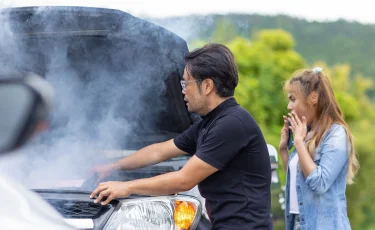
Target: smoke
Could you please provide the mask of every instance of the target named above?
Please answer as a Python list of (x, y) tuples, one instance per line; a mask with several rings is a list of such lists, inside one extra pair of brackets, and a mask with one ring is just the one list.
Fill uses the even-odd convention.
[(31, 187), (37, 188), (45, 181), (57, 179), (75, 179), (87, 177), (89, 168), (98, 163), (107, 160), (102, 151), (117, 149), (137, 149), (151, 142), (166, 140), (172, 135), (186, 129), (177, 122), (182, 118), (170, 113), (174, 104), (170, 102), (171, 97), (171, 87), (180, 87), (170, 83), (169, 78), (180, 78), (183, 70), (183, 57), (187, 50), (186, 42), (170, 32), (152, 24), (118, 11), (71, 7), (44, 7), (15, 10), (5, 10), (1, 12), (0, 50), (2, 54), (0, 60), (0, 67), (2, 72), (13, 70), (31, 71), (44, 76), (54, 87), (56, 96), (50, 119), (50, 129), (32, 140), (28, 145), (16, 153), (9, 154), (0, 161), (0, 171), (4, 172)]
[(210, 33), (210, 31), (206, 31), (205, 28), (210, 28), (214, 26), (214, 15), (190, 15), (192, 16), (179, 17), (161, 18), (147, 19), (152, 22), (165, 28), (175, 33), (184, 39), (189, 43), (205, 35), (208, 37), (207, 33)]

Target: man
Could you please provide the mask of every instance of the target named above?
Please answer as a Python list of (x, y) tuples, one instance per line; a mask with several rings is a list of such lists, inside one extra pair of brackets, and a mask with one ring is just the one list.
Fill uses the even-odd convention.
[(185, 70), (181, 84), (188, 111), (201, 115), (203, 119), (192, 126), (183, 133), (172, 140), (148, 146), (125, 158), (113, 164), (95, 167), (101, 178), (107, 176), (115, 169), (133, 169), (155, 164), (185, 154), (193, 155), (181, 170), (149, 178), (125, 182), (101, 182), (91, 195), (91, 198), (100, 193), (94, 202), (99, 202), (104, 197), (108, 198), (101, 204), (106, 205), (111, 199), (118, 197), (126, 197), (131, 194), (150, 195), (163, 195), (176, 193), (189, 190), (198, 185), (201, 195), (206, 198), (206, 206), (212, 225), (212, 229), (269, 229), (273, 227), (270, 221), (270, 192), (271, 174), (270, 163), (267, 146), (260, 129), (255, 121), (249, 113), (238, 105), (233, 95), (238, 82), (238, 74), (233, 55), (229, 49), (223, 45), (217, 44), (208, 44), (202, 48), (185, 55)]

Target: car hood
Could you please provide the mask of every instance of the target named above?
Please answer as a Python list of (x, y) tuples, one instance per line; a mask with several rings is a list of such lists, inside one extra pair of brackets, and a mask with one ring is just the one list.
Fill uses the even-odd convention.
[[(184, 67), (183, 57), (188, 51), (186, 42), (175, 34), (161, 27), (118, 10), (84, 7), (22, 7), (4, 9), (0, 12), (3, 23), (2, 39), (0, 64), (4, 67), (2, 71), (15, 70), (36, 72), (46, 77), (54, 86), (57, 92), (57, 106), (52, 121), (53, 129), (61, 136), (68, 132), (81, 136), (91, 136), (94, 140), (104, 129), (111, 129), (115, 131), (116, 146), (105, 146), (109, 148), (122, 148), (134, 145), (133, 149), (153, 142), (169, 139), (188, 128), (195, 121), (186, 109), (180, 85)], [(66, 130), (66, 125), (81, 126), (80, 130)], [(74, 120), (79, 120), (79, 125), (75, 124)]]

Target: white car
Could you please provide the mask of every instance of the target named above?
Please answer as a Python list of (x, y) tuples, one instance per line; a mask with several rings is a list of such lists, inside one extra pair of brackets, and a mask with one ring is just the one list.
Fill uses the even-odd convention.
[[(26, 74), (11, 74), (0, 75), (0, 163), (6, 159), (16, 156), (15, 149), (22, 146), (33, 134), (46, 117), (52, 96), (52, 89), (46, 81), (34, 75)], [(37, 194), (4, 175), (0, 174), (0, 196), (2, 199), (0, 213), (0, 217), (1, 229), (7, 230), (14, 229), (44, 229), (71, 230), (74, 228), (67, 224), (60, 213), (59, 213), (50, 205)]]

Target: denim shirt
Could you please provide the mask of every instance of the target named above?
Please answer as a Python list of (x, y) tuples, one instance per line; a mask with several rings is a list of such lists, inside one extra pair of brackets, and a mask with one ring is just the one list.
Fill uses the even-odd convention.
[[(296, 187), (299, 209), (300, 222), (301, 230), (346, 230), (351, 229), (347, 213), (346, 197), (345, 193), (346, 189), (346, 179), (348, 163), (348, 144), (346, 132), (342, 125), (333, 124), (323, 138), (322, 142), (316, 149), (314, 157), (314, 161), (317, 167), (306, 178), (299, 167), (296, 180)], [(292, 216), (289, 212), (290, 192), (290, 182), (289, 163), (296, 153), (295, 149), (290, 156), (288, 163), (286, 189), (286, 206), (285, 221), (287, 230), (292, 230), (293, 226), (293, 220)]]

